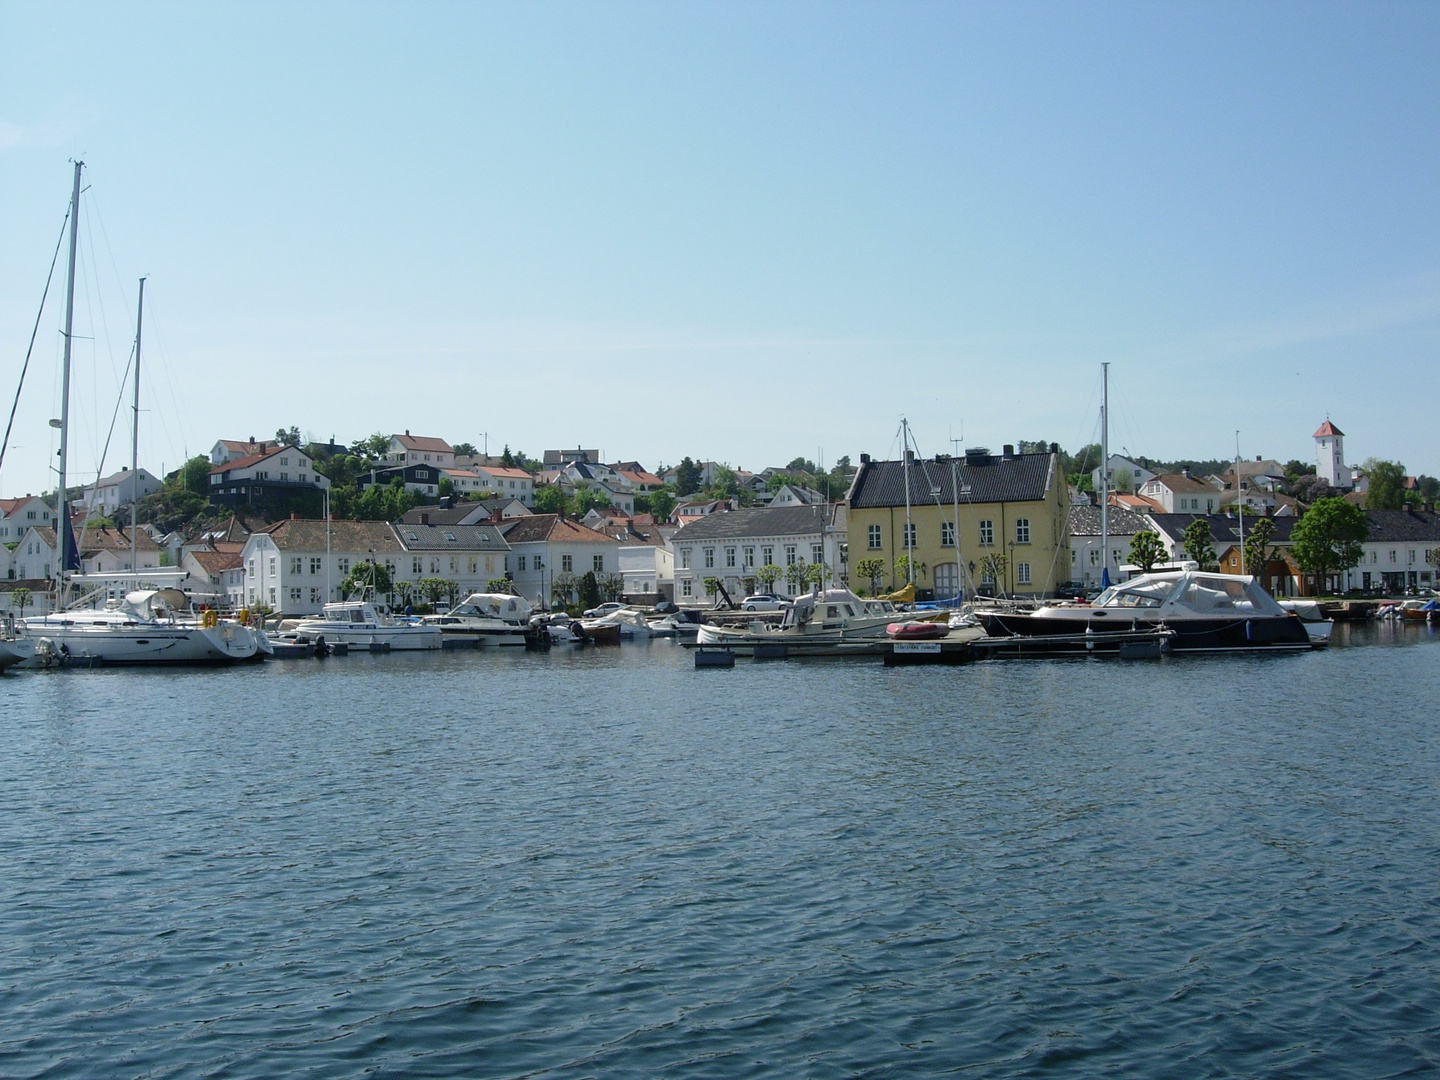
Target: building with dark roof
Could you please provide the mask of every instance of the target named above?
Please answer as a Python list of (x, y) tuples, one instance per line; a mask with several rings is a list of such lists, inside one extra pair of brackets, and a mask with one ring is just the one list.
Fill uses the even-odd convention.
[(914, 580), (919, 594), (951, 597), (981, 588), (1012, 594), (1045, 595), (1070, 580), (1068, 487), (1056, 453), (1017, 454), (1008, 446), (997, 456), (984, 449), (967, 449), (963, 455), (874, 462), (864, 453), (847, 496), (850, 573), (860, 583), (868, 580), (859, 570), (861, 560), (878, 559), (883, 567), (879, 576), (881, 589), (897, 589), (909, 580), (896, 563), (901, 556), (910, 555), (914, 563)]
[(695, 602), (709, 595), (703, 584), (708, 577), (718, 580), (735, 601), (756, 590), (760, 583), (759, 573), (767, 564), (778, 568), (781, 575), (773, 584), (775, 593), (792, 596), (809, 589), (801, 577), (805, 567), (822, 563), (828, 580), (848, 581), (846, 509), (842, 504), (820, 504), (722, 511), (693, 518), (673, 535), (675, 598), (678, 603)]

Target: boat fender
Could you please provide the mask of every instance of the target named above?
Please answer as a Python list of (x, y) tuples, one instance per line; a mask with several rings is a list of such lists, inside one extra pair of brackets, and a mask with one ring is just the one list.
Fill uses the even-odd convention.
[(1245, 626), (1246, 630), (1246, 637), (1247, 641), (1254, 641), (1253, 624), (1251, 620), (1246, 620)]

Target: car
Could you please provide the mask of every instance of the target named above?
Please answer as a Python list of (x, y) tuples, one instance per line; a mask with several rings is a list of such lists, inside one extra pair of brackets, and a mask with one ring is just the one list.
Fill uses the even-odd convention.
[(755, 594), (745, 598), (741, 603), (741, 608), (746, 611), (778, 611), (787, 606), (788, 602), (775, 594)]
[(604, 603), (595, 608), (587, 610), (583, 612), (583, 617), (588, 618), (595, 618), (607, 616), (616, 612), (624, 609), (626, 605), (622, 603), (613, 601)]

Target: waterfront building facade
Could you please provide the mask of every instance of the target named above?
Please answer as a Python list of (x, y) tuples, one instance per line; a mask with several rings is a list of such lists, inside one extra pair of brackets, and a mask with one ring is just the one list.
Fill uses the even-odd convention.
[(682, 604), (700, 604), (710, 599), (703, 582), (708, 578), (718, 579), (735, 602), (761, 587), (757, 571), (768, 563), (782, 571), (772, 590), (785, 597), (808, 591), (810, 586), (791, 576), (791, 568), (824, 563), (827, 581), (848, 581), (849, 570), (847, 559), (847, 511), (843, 504), (825, 504), (754, 508), (712, 513), (691, 519), (673, 535), (675, 602)]

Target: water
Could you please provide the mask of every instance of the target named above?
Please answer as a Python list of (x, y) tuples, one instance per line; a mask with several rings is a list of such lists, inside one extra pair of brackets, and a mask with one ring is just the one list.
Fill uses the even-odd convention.
[(1147, 662), (1038, 661), (920, 670), (841, 662), (738, 663), (734, 670), (694, 671), (687, 654), (664, 643), (579, 653), (358, 656), (234, 671), (25, 673), (0, 680), (6, 703), (0, 777), (0, 1074), (9, 1077), (402, 1077), (1397, 1076), (1430, 1071), (1440, 1059), (1440, 850), (1439, 641), (1429, 629), (1340, 629), (1328, 653)]

